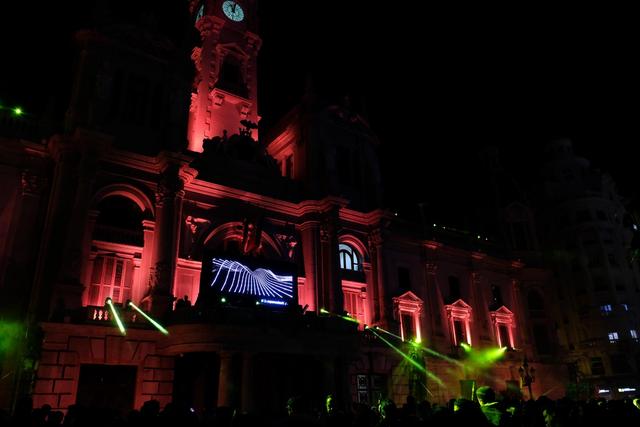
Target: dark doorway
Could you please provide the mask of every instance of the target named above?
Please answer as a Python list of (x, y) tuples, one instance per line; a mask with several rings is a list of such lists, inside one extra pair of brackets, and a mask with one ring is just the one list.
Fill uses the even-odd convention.
[(136, 374), (137, 368), (133, 366), (89, 365), (82, 365), (80, 369), (80, 375), (76, 403), (89, 408), (113, 408), (118, 410), (121, 415), (125, 415), (133, 409), (134, 403), (134, 396), (136, 381)]
[(220, 362), (217, 353), (201, 352), (195, 352), (193, 353), (186, 353), (176, 358), (173, 401), (180, 407), (185, 408), (191, 408), (200, 413), (217, 408), (218, 378)]

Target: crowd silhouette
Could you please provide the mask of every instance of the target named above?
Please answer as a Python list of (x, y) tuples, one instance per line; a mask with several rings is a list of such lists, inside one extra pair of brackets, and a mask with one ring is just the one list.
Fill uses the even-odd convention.
[(585, 401), (576, 401), (566, 398), (555, 401), (543, 396), (535, 400), (510, 399), (499, 396), (489, 387), (481, 387), (476, 390), (476, 400), (462, 398), (452, 399), (445, 405), (431, 404), (427, 401), (418, 402), (410, 395), (400, 407), (389, 398), (380, 399), (375, 405), (355, 404), (348, 408), (342, 407), (332, 394), (328, 395), (323, 402), (313, 402), (301, 396), (291, 396), (284, 405), (280, 414), (268, 415), (242, 413), (231, 407), (220, 407), (199, 413), (192, 408), (177, 406), (169, 402), (163, 409), (157, 400), (149, 400), (139, 409), (123, 415), (110, 408), (86, 408), (72, 404), (65, 413), (53, 410), (48, 404), (33, 409), (31, 400), (26, 398), (19, 401), (12, 416), (0, 410), (0, 426), (15, 427), (79, 426), (104, 427), (199, 427), (203, 426), (220, 427), (247, 427), (251, 426), (280, 427), (401, 427), (462, 426), (485, 427), (499, 426), (518, 427), (584, 427), (612, 425), (640, 425), (640, 399), (627, 398), (619, 400), (592, 399)]

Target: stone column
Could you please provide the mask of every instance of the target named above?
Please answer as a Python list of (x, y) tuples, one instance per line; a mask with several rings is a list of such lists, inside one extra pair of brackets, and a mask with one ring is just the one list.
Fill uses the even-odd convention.
[[(98, 163), (101, 153), (108, 143), (100, 135), (76, 131), (73, 137), (73, 142), (76, 147), (79, 156), (75, 175), (71, 177), (75, 185), (74, 197), (69, 214), (65, 219), (68, 223), (61, 267), (56, 286), (57, 298), (63, 298), (65, 309), (74, 309), (82, 306), (82, 296), (85, 288), (82, 282), (82, 265), (88, 258), (91, 235), (87, 236), (86, 232), (93, 232), (86, 228), (87, 220)], [(51, 302), (57, 305), (57, 300)]]
[(37, 249), (39, 241), (39, 217), (41, 205), (41, 196), (46, 183), (45, 178), (37, 171), (30, 169), (24, 169), (21, 174), (21, 195), (16, 195), (17, 203), (13, 213), (11, 222), (15, 228), (15, 236), (8, 251), (8, 264), (4, 276), (4, 282), (0, 287), (0, 311), (6, 319), (23, 320), (27, 309), (33, 276), (33, 266), (36, 260)]
[(384, 261), (384, 253), (382, 232), (379, 228), (369, 234), (369, 248), (371, 255), (375, 280), (375, 284), (374, 288), (376, 292), (374, 304), (374, 324), (380, 324), (385, 326), (390, 322), (388, 316), (391, 312), (388, 306), (388, 302), (386, 296), (386, 281)]
[(232, 387), (233, 383), (232, 368), (232, 354), (227, 351), (219, 351), (220, 364), (218, 382), (218, 392), (217, 405), (218, 407), (227, 406), (232, 406)]
[(83, 306), (88, 304), (88, 291), (91, 284), (91, 278), (95, 257), (95, 253), (92, 257), (91, 250), (91, 245), (96, 221), (100, 211), (92, 210), (88, 211), (84, 234), (82, 241), (82, 247), (81, 251), (82, 257), (80, 279), (84, 286), (85, 290), (82, 301)]
[(365, 280), (367, 284), (367, 293), (365, 313), (365, 321), (367, 325), (371, 325), (374, 320), (375, 304), (374, 305), (375, 297), (376, 293), (374, 289), (375, 285), (375, 280), (373, 276), (372, 267), (371, 262), (363, 262), (363, 271), (365, 275)]
[(468, 302), (473, 308), (472, 314), (475, 325), (476, 339), (478, 340), (488, 332), (487, 328), (489, 321), (487, 317), (487, 313), (489, 306), (489, 302), (483, 299), (484, 294), (482, 291), (483, 276), (477, 271), (472, 271), (470, 283), (472, 301)]
[(322, 275), (321, 286), (323, 297), (325, 301), (325, 308), (333, 313), (342, 313), (343, 309), (343, 296), (340, 276), (339, 271), (338, 244), (337, 228), (338, 214), (338, 209), (332, 209), (320, 225), (321, 262)]
[[(55, 164), (44, 224), (35, 269), (34, 285), (30, 298), (28, 313), (29, 322), (38, 317), (48, 317), (50, 310), (50, 303), (57, 299), (56, 294), (60, 289), (54, 289), (57, 277), (59, 277), (60, 267), (64, 260), (64, 251), (71, 211), (74, 201), (73, 197), (75, 186), (74, 171), (78, 159), (78, 155), (74, 145), (70, 139), (56, 136), (49, 141), (48, 148), (51, 157)], [(76, 297), (80, 299), (82, 290), (76, 291)], [(77, 286), (71, 290), (78, 290)]]
[(430, 330), (429, 333), (430, 343), (433, 343), (435, 339), (435, 334), (443, 329), (442, 320), (441, 301), (437, 278), (437, 272), (438, 264), (431, 262), (427, 262), (426, 265), (427, 292), (426, 293), (428, 301), (427, 301), (429, 325)]
[(169, 163), (161, 174), (156, 194), (156, 221), (154, 237), (154, 264), (151, 274), (151, 310), (154, 316), (162, 318), (172, 309), (173, 295), (173, 284), (178, 246), (181, 221), (180, 220), (184, 195), (184, 185), (196, 176), (196, 171), (177, 162)]
[(316, 311), (323, 307), (325, 302), (321, 295), (318, 276), (318, 266), (320, 262), (319, 255), (319, 223), (316, 221), (307, 221), (300, 224), (300, 229), (302, 244), (302, 251), (305, 273), (305, 293), (306, 303), (309, 303), (309, 311)]

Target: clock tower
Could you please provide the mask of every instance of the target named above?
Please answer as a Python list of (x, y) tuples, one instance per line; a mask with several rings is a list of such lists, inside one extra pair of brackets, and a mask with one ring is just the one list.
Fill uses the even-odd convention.
[[(190, 8), (195, 25), (200, 35), (200, 42), (193, 50), (191, 58), (194, 62), (196, 71), (192, 87), (188, 127), (188, 147), (191, 151), (202, 152), (202, 140), (222, 135), (226, 132), (230, 135), (236, 133), (243, 127), (239, 121), (246, 120), (257, 123), (259, 119), (257, 112), (257, 55), (262, 41), (256, 34), (257, 21), (256, 14), (257, 5), (255, 0), (201, 0), (191, 1)], [(258, 139), (257, 129), (252, 129), (252, 138)]]

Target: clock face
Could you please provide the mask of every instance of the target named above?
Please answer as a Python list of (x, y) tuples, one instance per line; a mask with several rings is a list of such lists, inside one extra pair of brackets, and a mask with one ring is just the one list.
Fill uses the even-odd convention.
[(224, 13), (227, 17), (233, 21), (239, 22), (244, 19), (244, 12), (241, 6), (235, 1), (229, 0), (225, 0), (222, 5), (222, 9)]

